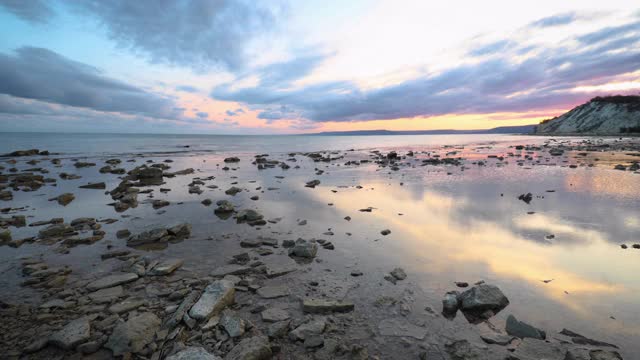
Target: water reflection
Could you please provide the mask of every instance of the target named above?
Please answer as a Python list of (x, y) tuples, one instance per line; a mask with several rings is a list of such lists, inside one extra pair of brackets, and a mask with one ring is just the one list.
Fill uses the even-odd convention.
[[(572, 315), (562, 315), (563, 320), (572, 316), (587, 320), (604, 334), (610, 332), (631, 335), (640, 335), (636, 312), (640, 291), (636, 275), (640, 269), (636, 254), (625, 252), (612, 243), (617, 241), (609, 238), (612, 223), (597, 217), (590, 218), (590, 213), (579, 207), (581, 203), (567, 203), (558, 211), (572, 214), (542, 213), (528, 215), (522, 210), (514, 212), (504, 201), (522, 207), (515, 198), (502, 199), (487, 201), (485, 196), (468, 177), (466, 181), (450, 182), (448, 192), (437, 191), (425, 186), (401, 186), (380, 181), (361, 183), (363, 190), (349, 188), (331, 199), (339, 213), (353, 217), (352, 223), (361, 223), (375, 231), (388, 227), (393, 231), (392, 236), (378, 241), (385, 242), (385, 256), (401, 259), (416, 272), (423, 273), (424, 286), (433, 286), (435, 277), (439, 283), (462, 279), (466, 280), (493, 279), (511, 289), (511, 295), (524, 289), (535, 303), (540, 296), (570, 311)], [(620, 215), (622, 219), (634, 218), (633, 209), (617, 206), (615, 198), (606, 201), (606, 208)], [(601, 305), (614, 301), (616, 317), (628, 319), (624, 327), (608, 319), (611, 309), (603, 309)], [(546, 318), (558, 309), (542, 308), (549, 313), (537, 313), (537, 317)], [(356, 209), (370, 207), (376, 208), (371, 213), (361, 214)], [(545, 234), (555, 234), (555, 238), (541, 241)], [(325, 193), (311, 193), (319, 201)], [(576, 214), (581, 215), (580, 221), (572, 221)], [(564, 327), (559, 320), (554, 325)], [(538, 206), (543, 212), (546, 206)], [(604, 206), (602, 202), (594, 204)]]

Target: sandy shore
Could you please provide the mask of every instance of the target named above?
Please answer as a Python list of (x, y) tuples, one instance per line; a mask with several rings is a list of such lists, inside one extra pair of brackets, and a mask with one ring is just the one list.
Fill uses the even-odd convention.
[(191, 152), (82, 158), (44, 152), (16, 153), (0, 159), (0, 262), (1, 349), (7, 358), (144, 358), (307, 359), (631, 359), (639, 352), (640, 320), (637, 310), (640, 286), (634, 276), (640, 268), (640, 225), (638, 218), (640, 143), (635, 139), (542, 139), (538, 141), (489, 143), (460, 146), (420, 146), (321, 152), (209, 154)]

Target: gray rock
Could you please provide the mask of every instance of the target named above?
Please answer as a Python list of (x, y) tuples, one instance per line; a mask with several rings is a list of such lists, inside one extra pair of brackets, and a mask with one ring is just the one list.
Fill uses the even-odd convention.
[(597, 349), (599, 350), (591, 350), (589, 353), (591, 360), (622, 360), (622, 356), (617, 352), (615, 351), (601, 350)]
[(306, 348), (314, 348), (322, 346), (324, 343), (324, 337), (320, 335), (310, 335), (305, 338), (303, 346)]
[(354, 310), (354, 304), (351, 302), (339, 300), (307, 298), (302, 300), (303, 310), (306, 313), (313, 313), (317, 314), (320, 313), (343, 312), (349, 312)]
[(245, 332), (245, 328), (246, 324), (244, 320), (239, 317), (236, 312), (228, 309), (222, 311), (220, 316), (219, 323), (225, 330), (230, 337), (234, 338), (242, 336)]
[(119, 314), (131, 311), (145, 304), (145, 300), (141, 298), (129, 298), (124, 300), (109, 307), (109, 312), (113, 314)]
[(276, 286), (264, 286), (257, 290), (257, 294), (261, 297), (266, 299), (270, 299), (287, 296), (289, 295), (289, 291), (287, 286), (283, 285)]
[(131, 236), (127, 241), (127, 246), (137, 246), (151, 243), (162, 242), (169, 234), (167, 230), (163, 228), (159, 228), (143, 232), (137, 235)]
[(109, 303), (117, 299), (123, 295), (123, 287), (119, 285), (114, 287), (101, 289), (92, 293), (88, 294), (88, 296), (92, 302), (100, 304), (105, 303)]
[(407, 276), (405, 272), (402, 268), (394, 268), (390, 273), (391, 276), (398, 280), (402, 280), (406, 279)]
[(193, 306), (189, 311), (189, 315), (196, 320), (204, 320), (218, 314), (226, 307), (233, 303), (235, 299), (235, 290), (233, 282), (228, 280), (217, 280), (207, 286), (197, 302)]
[(143, 348), (154, 340), (154, 336), (160, 325), (160, 320), (154, 313), (144, 313), (130, 317), (126, 322), (118, 324), (114, 329), (105, 346), (112, 351), (114, 356), (119, 356), (128, 352), (137, 353), (143, 350)]
[(546, 339), (546, 335), (545, 331), (539, 329), (524, 322), (517, 320), (514, 315), (509, 315), (506, 322), (506, 332), (510, 335), (518, 337), (523, 339), (526, 338), (530, 338), (542, 340)]
[(89, 319), (86, 317), (82, 317), (68, 323), (60, 330), (52, 334), (48, 343), (66, 350), (72, 349), (76, 346), (88, 340), (91, 335), (91, 327)]
[(591, 357), (588, 349), (576, 348), (574, 349), (569, 349), (566, 354), (564, 360), (591, 360)]
[(269, 308), (261, 312), (261, 316), (263, 321), (273, 323), (277, 322), (281, 322), (289, 319), (290, 318), (290, 314), (285, 310), (276, 308)]
[(222, 360), (221, 358), (213, 354), (211, 354), (201, 347), (190, 346), (182, 350), (177, 353), (167, 357), (166, 360)]
[(164, 328), (172, 329), (178, 325), (183, 319), (191, 307), (195, 304), (199, 297), (199, 293), (197, 291), (193, 291), (187, 295), (169, 319), (165, 321)]
[(53, 224), (39, 231), (39, 237), (42, 238), (56, 237), (74, 234), (75, 230), (68, 224)]
[(270, 338), (280, 338), (284, 337), (287, 333), (289, 329), (289, 321), (280, 321), (282, 322), (277, 322), (270, 325), (267, 329), (267, 333)]
[(239, 343), (226, 355), (225, 360), (265, 360), (270, 359), (273, 355), (268, 339), (263, 336), (256, 336), (244, 339)]
[(565, 356), (566, 350), (562, 348), (559, 344), (531, 338), (525, 338), (513, 353), (512, 357), (519, 360), (565, 360)]
[(460, 307), (463, 311), (480, 315), (481, 314), (491, 310), (494, 314), (505, 308), (509, 303), (509, 301), (499, 288), (493, 285), (485, 284), (481, 284), (472, 287), (460, 294), (459, 300), (460, 302)]
[(183, 265), (184, 261), (181, 259), (165, 259), (152, 268), (147, 274), (153, 276), (158, 276), (167, 275), (171, 273)]
[(168, 233), (178, 238), (186, 238), (190, 236), (192, 231), (192, 227), (190, 224), (186, 223), (182, 223), (174, 226), (168, 229), (167, 230)]
[(87, 285), (87, 289), (90, 291), (94, 291), (119, 285), (127, 283), (134, 281), (138, 279), (138, 275), (133, 273), (123, 273), (110, 275), (92, 282)]
[(326, 326), (326, 320), (323, 318), (319, 318), (303, 324), (299, 326), (295, 329), (289, 333), (289, 339), (293, 341), (300, 340), (304, 341), (307, 336), (312, 335), (317, 335), (323, 333)]
[(455, 315), (460, 305), (459, 301), (459, 297), (460, 293), (457, 291), (451, 291), (446, 293), (442, 301), (443, 307), (443, 315), (448, 316)]
[(316, 256), (318, 248), (317, 243), (313, 242), (302, 239), (298, 239), (293, 247), (289, 251), (289, 256), (294, 256), (306, 258), (312, 258)]
[(211, 276), (218, 277), (223, 277), (227, 275), (240, 275), (248, 273), (252, 271), (252, 268), (250, 267), (237, 264), (230, 264), (219, 267), (215, 269), (211, 272)]
[(225, 193), (225, 194), (233, 196), (235, 196), (237, 193), (242, 192), (242, 189), (238, 188), (239, 187), (232, 186), (232, 187), (226, 190)]

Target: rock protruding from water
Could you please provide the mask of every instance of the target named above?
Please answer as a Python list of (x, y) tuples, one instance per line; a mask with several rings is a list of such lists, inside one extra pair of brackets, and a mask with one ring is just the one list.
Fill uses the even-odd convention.
[(71, 321), (60, 330), (51, 335), (49, 339), (49, 343), (66, 350), (72, 349), (77, 345), (82, 343), (89, 339), (91, 335), (91, 328), (89, 320), (86, 316), (78, 319)]
[(546, 339), (546, 332), (533, 326), (521, 321), (517, 320), (515, 316), (509, 315), (506, 322), (506, 327), (505, 329), (508, 334), (522, 339), (526, 338), (530, 338), (542, 340)]
[(461, 293), (459, 297), (460, 308), (470, 322), (475, 323), (489, 318), (496, 314), (507, 306), (510, 303), (508, 299), (497, 286), (486, 284), (479, 284)]

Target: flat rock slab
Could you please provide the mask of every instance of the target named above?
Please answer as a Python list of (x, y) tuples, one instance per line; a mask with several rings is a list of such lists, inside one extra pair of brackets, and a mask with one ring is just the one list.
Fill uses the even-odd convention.
[(130, 298), (124, 300), (109, 307), (109, 312), (113, 314), (119, 314), (131, 311), (145, 304), (145, 300), (140, 298)]
[(184, 261), (181, 259), (167, 259), (162, 261), (153, 268), (148, 274), (154, 276), (159, 276), (171, 274), (173, 272), (183, 265)]
[(226, 307), (233, 303), (235, 299), (235, 292), (234, 283), (229, 280), (217, 280), (207, 286), (197, 302), (193, 305), (189, 311), (189, 316), (197, 320), (204, 320), (218, 314)]
[(514, 357), (520, 360), (537, 360), (541, 359), (550, 360), (564, 360), (566, 351), (559, 344), (547, 342), (543, 340), (529, 338), (525, 338), (513, 353), (513, 357)]
[(239, 343), (226, 355), (225, 360), (265, 360), (269, 359), (273, 356), (269, 341), (265, 336), (255, 336), (253, 337), (244, 339)]
[(202, 347), (188, 347), (183, 350), (177, 353), (166, 358), (166, 360), (222, 360), (222, 358), (208, 352)]
[(410, 337), (420, 340), (424, 339), (427, 331), (425, 328), (409, 323), (405, 320), (401, 319), (384, 319), (379, 323), (378, 328), (381, 336), (387, 336)]
[(77, 345), (87, 341), (91, 335), (91, 326), (88, 318), (84, 317), (71, 321), (60, 330), (52, 334), (49, 339), (49, 343), (60, 348), (68, 350), (73, 348)]
[(212, 271), (211, 275), (215, 277), (223, 277), (227, 275), (240, 275), (248, 273), (253, 270), (251, 267), (234, 264), (226, 265), (217, 268)]
[(318, 335), (324, 332), (326, 325), (326, 320), (323, 318), (319, 318), (303, 324), (299, 326), (288, 334), (291, 341), (301, 340), (304, 341), (307, 336), (312, 335)]
[(290, 318), (290, 314), (285, 310), (280, 309), (276, 308), (270, 308), (265, 310), (261, 312), (262, 320), (265, 322), (277, 322), (286, 320)]
[(107, 276), (92, 282), (87, 285), (87, 289), (90, 291), (94, 291), (99, 290), (104, 288), (108, 288), (127, 283), (134, 281), (138, 279), (138, 275), (134, 273), (123, 273), (119, 274), (115, 274)]
[(89, 294), (88, 295), (92, 302), (100, 304), (105, 303), (109, 303), (117, 299), (123, 295), (123, 287), (119, 285), (114, 287), (101, 289)]
[(256, 292), (259, 296), (266, 299), (270, 299), (282, 297), (289, 295), (289, 291), (287, 286), (283, 285), (279, 285), (275, 286), (266, 286), (259, 288)]
[(303, 309), (304, 313), (321, 313), (344, 312), (349, 312), (354, 310), (355, 305), (351, 302), (339, 300), (317, 299), (311, 298), (307, 298), (302, 301)]
[(133, 353), (137, 353), (143, 350), (145, 346), (153, 341), (156, 332), (159, 328), (161, 321), (154, 313), (143, 313), (136, 316), (130, 317), (126, 322), (118, 324), (114, 329), (105, 346), (112, 351), (114, 356), (119, 356), (129, 352)]

